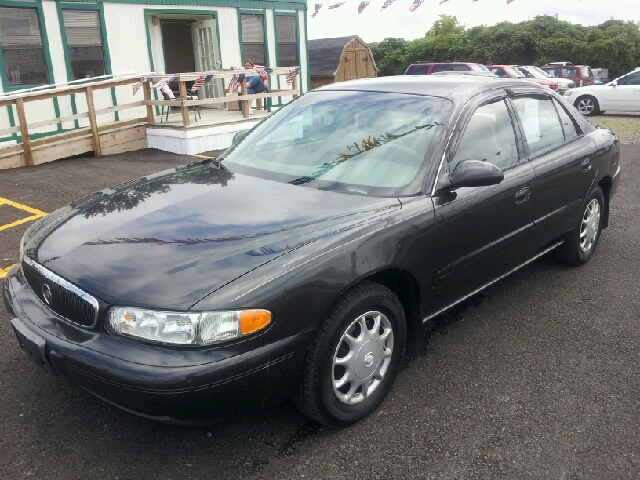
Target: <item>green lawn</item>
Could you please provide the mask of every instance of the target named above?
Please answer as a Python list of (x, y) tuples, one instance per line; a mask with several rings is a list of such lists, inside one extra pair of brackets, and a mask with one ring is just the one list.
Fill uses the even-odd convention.
[(610, 129), (619, 135), (630, 134), (636, 134), (640, 135), (640, 119), (635, 118), (627, 120), (617, 118), (613, 119), (610, 119), (605, 116), (599, 116), (597, 117), (593, 117), (589, 120), (595, 125), (600, 125)]

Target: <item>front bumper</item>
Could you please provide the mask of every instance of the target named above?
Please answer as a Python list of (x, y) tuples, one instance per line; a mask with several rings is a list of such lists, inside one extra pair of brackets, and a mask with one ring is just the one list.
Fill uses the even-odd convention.
[(41, 303), (26, 283), (19, 265), (9, 272), (5, 280), (3, 296), (18, 341), (28, 355), (49, 373), (62, 375), (89, 392), (111, 404), (135, 414), (160, 422), (188, 426), (197, 426), (241, 415), (287, 398), (295, 387), (310, 337), (310, 332), (298, 334), (267, 345), (256, 339), (242, 346), (201, 349), (177, 349), (145, 344), (97, 330), (93, 331), (78, 328), (58, 317)]

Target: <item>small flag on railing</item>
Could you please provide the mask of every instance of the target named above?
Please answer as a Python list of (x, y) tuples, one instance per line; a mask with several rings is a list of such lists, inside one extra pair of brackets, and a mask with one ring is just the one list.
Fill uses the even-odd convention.
[(339, 7), (345, 4), (345, 2), (340, 2), (329, 6), (328, 9), (334, 9)]
[(193, 85), (190, 92), (194, 93), (212, 80), (213, 76), (214, 75), (209, 75), (205, 76), (201, 76), (197, 78)]
[(144, 83), (149, 82), (149, 79), (144, 77), (140, 79), (140, 81), (134, 84), (133, 85), (133, 94), (135, 97), (135, 95), (139, 89), (143, 86)]
[(321, 8), (323, 4), (321, 3), (319, 4), (315, 4), (315, 9), (311, 16), (311, 18), (315, 18)]
[[(425, 0), (414, 0), (412, 5), (410, 6), (409, 10), (410, 12), (414, 12), (418, 8), (421, 6), (424, 1)], [(439, 2), (442, 3), (442, 2), (443, 1)], [(445, 1), (447, 0), (443, 0)]]
[(360, 14), (365, 9), (368, 4), (369, 6), (370, 1), (362, 1), (359, 6), (358, 9), (358, 13)]
[(239, 87), (243, 80), (244, 80), (245, 76), (244, 74), (240, 74), (238, 75), (234, 75), (229, 83), (228, 92), (231, 93), (237, 92)]
[(295, 69), (290, 70), (287, 76), (286, 77), (286, 81), (289, 86), (290, 83), (291, 85), (293, 81), (297, 76), (300, 70), (299, 68), (295, 68)]
[(170, 83), (178, 78), (177, 76), (173, 76), (171, 77), (167, 77), (163, 78), (151, 87), (158, 89), (159, 89), (166, 84)]
[(395, 2), (395, 0), (385, 0), (385, 1), (380, 10), (382, 11), (383, 10), (390, 6), (391, 4)]

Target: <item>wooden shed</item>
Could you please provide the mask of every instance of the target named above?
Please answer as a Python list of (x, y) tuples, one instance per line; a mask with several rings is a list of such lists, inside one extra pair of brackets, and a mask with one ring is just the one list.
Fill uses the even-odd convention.
[(344, 37), (309, 40), (309, 65), (311, 76), (311, 89), (327, 84), (360, 78), (368, 78), (377, 77), (378, 71), (370, 47), (357, 36)]

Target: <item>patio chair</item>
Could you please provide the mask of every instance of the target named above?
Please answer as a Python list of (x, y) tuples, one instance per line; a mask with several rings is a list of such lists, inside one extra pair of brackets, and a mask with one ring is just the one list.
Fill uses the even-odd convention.
[[(175, 101), (179, 100), (179, 92), (174, 92), (167, 86), (169, 85), (165, 85), (159, 89), (165, 99), (163, 100)], [(173, 106), (166, 106), (166, 117), (165, 114), (165, 105), (162, 105), (161, 116), (161, 124), (164, 116), (164, 121), (168, 121), (168, 116)], [(201, 119), (200, 105), (195, 105), (193, 110), (194, 112), (194, 119), (196, 123), (198, 121), (198, 117)], [(196, 100), (199, 98), (189, 92), (187, 94), (187, 100)], [(176, 94), (178, 95), (176, 98)]]

